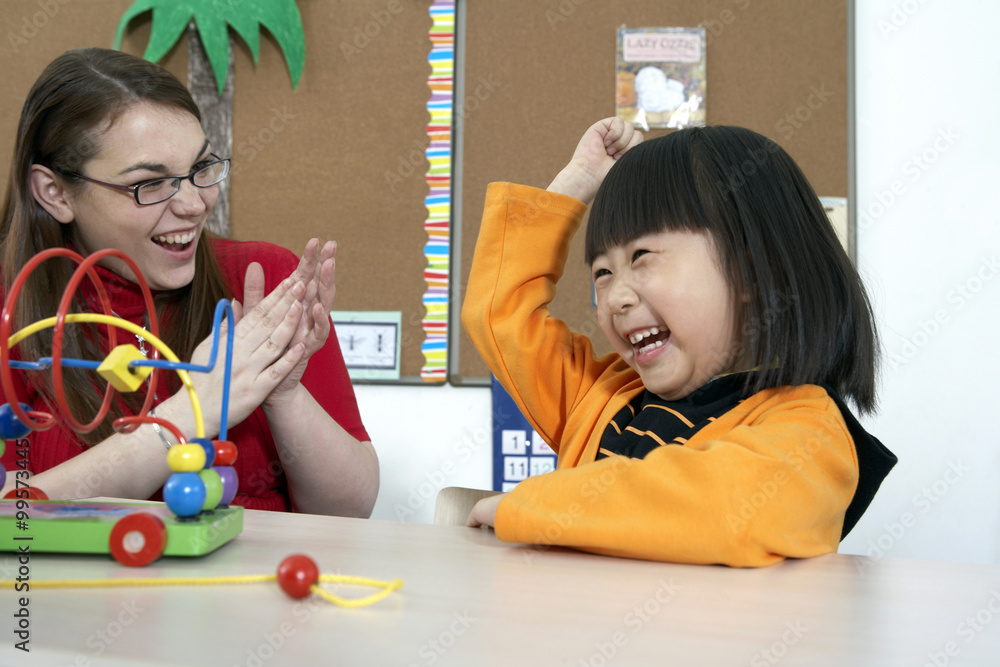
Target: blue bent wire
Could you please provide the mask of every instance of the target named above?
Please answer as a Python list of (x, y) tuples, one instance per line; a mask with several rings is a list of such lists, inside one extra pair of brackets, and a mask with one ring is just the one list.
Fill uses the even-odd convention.
[(220, 428), (219, 439), (225, 441), (227, 436), (228, 407), (230, 392), (230, 384), (232, 361), (232, 354), (234, 339), (234, 332), (235, 326), (233, 322), (233, 314), (230, 303), (227, 300), (225, 303), (227, 316), (230, 324), (227, 328), (227, 344), (225, 368), (222, 407), (222, 412), (220, 416)]
[[(233, 320), (233, 313), (230, 301), (223, 299), (218, 302), (215, 310), (212, 330), (213, 338), (209, 361), (206, 365), (158, 360), (138, 360), (129, 363), (129, 367), (147, 367), (171, 370), (185, 370), (189, 372), (209, 372), (214, 369), (218, 353), (221, 324), (224, 315), (231, 324)], [(225, 359), (225, 370), (220, 425), (219, 439), (225, 441), (227, 434), (228, 410), (232, 361), (232, 353), (234, 337), (234, 326), (230, 325), (227, 329), (227, 343)]]
[[(9, 364), (12, 369), (38, 370), (47, 370), (51, 368), (52, 364), (52, 357), (41, 357), (36, 362), (20, 361), (11, 360)], [(96, 370), (102, 362), (67, 358), (63, 358), (62, 365), (66, 367), (75, 367)]]

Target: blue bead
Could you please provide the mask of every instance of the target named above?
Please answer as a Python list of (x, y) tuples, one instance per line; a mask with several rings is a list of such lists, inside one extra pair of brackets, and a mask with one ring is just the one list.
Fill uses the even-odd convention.
[(163, 494), (164, 500), (172, 512), (179, 517), (188, 517), (197, 515), (201, 510), (205, 502), (206, 496), (206, 487), (199, 474), (194, 472), (184, 472), (180, 473), (173, 473), (168, 479), (163, 488)]
[(211, 440), (207, 438), (193, 438), (189, 440), (189, 444), (199, 444), (205, 449), (205, 460), (204, 469), (207, 469), (211, 467), (215, 458), (215, 448)]
[[(5, 440), (13, 440), (23, 438), (27, 436), (31, 429), (20, 421), (8, 403), (0, 406), (0, 439)], [(26, 412), (32, 409), (28, 404), (20, 403), (21, 408)]]

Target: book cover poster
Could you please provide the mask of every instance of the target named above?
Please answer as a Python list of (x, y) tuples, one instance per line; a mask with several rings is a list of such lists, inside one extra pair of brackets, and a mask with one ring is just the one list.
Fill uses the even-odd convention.
[(706, 124), (706, 38), (704, 28), (661, 27), (657, 28), (628, 28), (623, 26), (618, 29), (616, 95), (616, 107), (618, 116), (645, 130), (652, 128), (681, 128)]

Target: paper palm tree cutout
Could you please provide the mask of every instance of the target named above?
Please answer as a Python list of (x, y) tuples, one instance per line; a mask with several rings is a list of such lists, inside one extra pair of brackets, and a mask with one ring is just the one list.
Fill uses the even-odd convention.
[(213, 70), (220, 95), (223, 91), (231, 55), (228, 28), (232, 27), (248, 46), (256, 65), (259, 54), (259, 29), (264, 26), (274, 36), (284, 54), (294, 89), (303, 71), (305, 54), (304, 33), (300, 14), (294, 0), (161, 0), (136, 0), (119, 22), (114, 48), (119, 48), (124, 31), (129, 21), (147, 11), (154, 11), (151, 36), (143, 57), (153, 62), (160, 60), (174, 46), (189, 23), (194, 21)]
[[(148, 11), (153, 11), (151, 35), (143, 57), (153, 63), (163, 58), (187, 29), (189, 40), (189, 88), (202, 113), (206, 135), (217, 154), (232, 155), (233, 61), (231, 27), (250, 48), (255, 65), (259, 58), (259, 30), (264, 27), (272, 34), (282, 50), (294, 89), (300, 79), (304, 66), (305, 51), (304, 32), (300, 13), (294, 0), (136, 0), (120, 19), (113, 48), (119, 49), (127, 25), (134, 18)], [(208, 222), (209, 229), (219, 235), (229, 236), (228, 194), (229, 180), (220, 183), (220, 196)], [(240, 167), (234, 164), (234, 176)]]

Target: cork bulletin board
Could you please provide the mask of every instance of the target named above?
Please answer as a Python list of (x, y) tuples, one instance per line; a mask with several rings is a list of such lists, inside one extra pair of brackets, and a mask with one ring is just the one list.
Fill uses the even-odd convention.
[[(799, 162), (821, 196), (846, 196), (848, 179), (847, 68), (847, 0), (679, 0), (675, 1), (467, 0), (457, 6), (455, 126), (455, 218), (451, 222), (451, 265), (439, 277), (448, 293), (447, 379), (454, 384), (488, 384), (489, 372), (457, 321), (488, 182), (506, 180), (544, 187), (569, 157), (582, 131), (598, 118), (614, 115), (616, 29), (620, 26), (705, 26), (707, 35), (707, 122), (745, 125), (776, 139)], [(431, 142), (428, 81), (432, 0), (298, 0), (306, 41), (305, 69), (294, 91), (278, 44), (264, 31), (256, 65), (246, 45), (236, 38), (230, 224), (232, 238), (270, 241), (298, 253), (312, 235), (339, 241), (335, 311), (399, 311), (401, 381), (424, 382), (428, 257), (426, 151)], [(0, 61), (6, 91), (0, 98), (0, 177), (6, 182), (18, 115), (28, 89), (46, 64), (68, 48), (111, 45), (118, 21), (133, 0), (40, 3), (36, 0), (5, 0), (0, 8)], [(582, 262), (582, 239), (577, 239), (552, 312), (580, 331), (593, 334), (599, 352), (605, 351), (590, 304), (589, 272)], [(141, 55), (149, 38), (149, 13), (130, 23), (122, 49)], [(187, 44), (185, 36), (161, 63), (184, 81), (187, 75)]]
[[(583, 131), (598, 119), (615, 115), (615, 72), (617, 27), (705, 26), (707, 41), (707, 123), (743, 125), (774, 139), (794, 157), (820, 196), (848, 196), (848, 0), (708, 0), (584, 2), (577, 0), (506, 0), (499, 2), (472, 0), (464, 4), (464, 88), (456, 99), (456, 132), (462, 136), (461, 205), (452, 262), (455, 321), (469, 272), (487, 186), (491, 181), (511, 181), (544, 188), (567, 161)], [(591, 335), (598, 353), (611, 351), (597, 327), (596, 314), (591, 307), (589, 270), (583, 263), (582, 232), (574, 239), (569, 262), (550, 310), (576, 330)], [(449, 377), (453, 384), (488, 384), (490, 372), (460, 327), (453, 330)]]
[[(235, 89), (233, 109), (233, 167), (230, 196), (230, 226), (233, 239), (269, 241), (299, 253), (312, 236), (338, 241), (336, 311), (400, 311), (401, 381), (421, 382), (425, 280), (426, 218), (428, 125), (430, 0), (299, 0), (306, 45), (305, 69), (295, 90), (277, 41), (262, 31), (259, 58), (256, 66), (245, 43), (235, 38)], [(66, 49), (92, 46), (111, 47), (118, 22), (133, 0), (98, 0), (40, 3), (36, 0), (5, 0), (0, 7), (0, 55), (5, 90), (0, 99), (0, 177), (6, 185), (20, 108), (31, 85), (47, 64)], [(121, 49), (139, 56), (144, 52), (150, 31), (149, 12), (130, 23)], [(183, 38), (161, 63), (185, 83), (187, 79), (187, 37)]]

